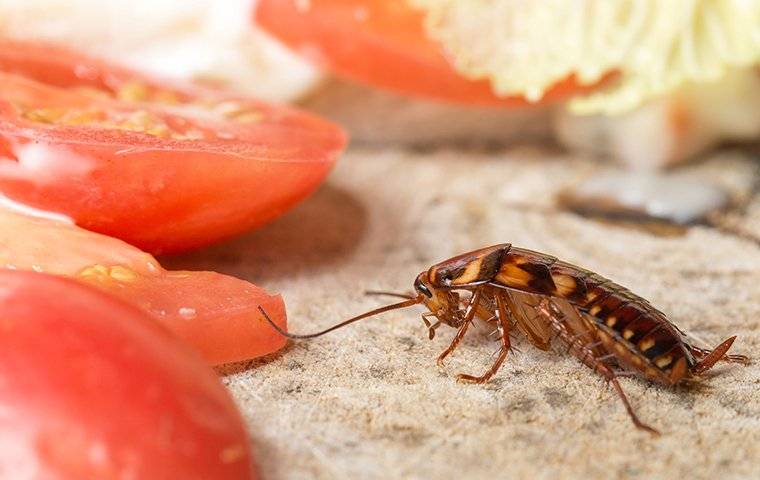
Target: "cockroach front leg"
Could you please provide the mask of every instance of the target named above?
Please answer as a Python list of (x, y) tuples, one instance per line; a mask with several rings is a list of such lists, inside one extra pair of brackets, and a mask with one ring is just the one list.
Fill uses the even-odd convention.
[(496, 296), (498, 312), (498, 320), (500, 327), (501, 339), (501, 347), (498, 353), (496, 360), (486, 373), (480, 376), (474, 376), (466, 374), (461, 374), (457, 375), (457, 381), (480, 384), (487, 382), (493, 375), (497, 373), (506, 358), (511, 347), (510, 338), (510, 319), (507, 308), (502, 293)]
[(443, 360), (458, 347), (459, 344), (464, 337), (468, 329), (474, 318), (477, 306), (481, 297), (481, 289), (476, 289), (473, 293), (467, 306), (464, 317), (464, 320), (451, 343), (439, 356), (437, 360), (437, 363), (439, 367), (443, 365)]

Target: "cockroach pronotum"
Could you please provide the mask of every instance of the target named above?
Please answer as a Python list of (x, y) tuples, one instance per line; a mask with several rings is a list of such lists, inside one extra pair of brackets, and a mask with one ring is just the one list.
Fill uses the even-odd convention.
[[(681, 331), (646, 300), (606, 278), (548, 255), (504, 244), (500, 244), (460, 255), (435, 265), (419, 274), (414, 283), (415, 294), (398, 294), (383, 292), (368, 292), (404, 297), (404, 301), (378, 308), (347, 320), (320, 332), (308, 335), (296, 335), (285, 332), (270, 320), (264, 310), (259, 309), (268, 322), (283, 335), (295, 339), (313, 338), (362, 319), (388, 311), (423, 304), (429, 310), (421, 315), (432, 340), (436, 329), (443, 324), (457, 328), (454, 339), (438, 358), (439, 364), (456, 349), (476, 317), (495, 325), (501, 347), (492, 366), (481, 376), (459, 374), (458, 381), (484, 383), (498, 371), (511, 349), (510, 334), (514, 328), (526, 336), (530, 344), (547, 351), (555, 340), (561, 342), (569, 352), (612, 384), (636, 427), (657, 434), (656, 430), (639, 420), (618, 381), (618, 377), (637, 375), (661, 384), (673, 386), (695, 380), (721, 360), (746, 364), (750, 361), (747, 356), (726, 354), (736, 338), (730, 337), (711, 350), (697, 347), (689, 343)], [(438, 320), (431, 324), (430, 317)]]

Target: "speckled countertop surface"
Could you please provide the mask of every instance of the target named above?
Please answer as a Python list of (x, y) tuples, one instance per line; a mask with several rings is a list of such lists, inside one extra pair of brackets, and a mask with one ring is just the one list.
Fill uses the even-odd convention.
[[(760, 362), (748, 367), (721, 365), (701, 388), (672, 390), (634, 379), (620, 380), (641, 418), (664, 432), (659, 439), (634, 429), (616, 395), (601, 379), (564, 352), (540, 352), (521, 339), (499, 374), (487, 385), (459, 385), (454, 374), (484, 372), (497, 345), (486, 338), (487, 329), (474, 329), (441, 371), (434, 362), (454, 333), (440, 328), (434, 341), (429, 341), (417, 308), (387, 314), (307, 343), (293, 344), (274, 356), (220, 369), (248, 424), (262, 479), (309, 478), (519, 478), (544, 479), (760, 478)], [(322, 189), (291, 213), (259, 231), (199, 253), (166, 261), (167, 266), (217, 270), (245, 278), (285, 296), (292, 331), (305, 333), (376, 306), (383, 300), (362, 295), (365, 289), (408, 290), (416, 274), (439, 260), (485, 245), (506, 242), (549, 253), (610, 277), (650, 300), (670, 315), (676, 324), (712, 345), (736, 333), (735, 350), (760, 358), (760, 246), (708, 227), (692, 227), (682, 235), (664, 236), (597, 222), (552, 209), (551, 198), (560, 188), (605, 167), (558, 152), (524, 147), (497, 151), (409, 151), (389, 149), (354, 149), (347, 153)], [(729, 153), (693, 167), (695, 174), (738, 185), (751, 169), (741, 156)], [(760, 201), (753, 202), (740, 220), (743, 228), (760, 236)]]

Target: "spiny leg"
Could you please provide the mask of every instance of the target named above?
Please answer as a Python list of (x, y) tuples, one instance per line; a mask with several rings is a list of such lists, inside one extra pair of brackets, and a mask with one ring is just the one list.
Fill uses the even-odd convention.
[(571, 340), (573, 336), (566, 322), (565, 314), (552, 306), (549, 301), (542, 301), (537, 310), (548, 318), (554, 330), (558, 332), (561, 339), (570, 345), (570, 351), (575, 357), (601, 375), (612, 384), (623, 403), (629, 416), (636, 427), (656, 435), (661, 434), (657, 430), (643, 423), (638, 417), (629, 402), (615, 374), (604, 361), (615, 358), (613, 354), (601, 355), (596, 354), (591, 346), (596, 345), (595, 341), (584, 344), (577, 339)]
[(475, 306), (479, 303), (481, 295), (481, 289), (477, 288), (473, 293), (467, 306), (465, 313), (464, 320), (451, 343), (439, 356), (437, 360), (437, 365), (442, 366), (444, 359), (457, 348), (457, 347), (466, 334), (468, 328), (474, 317), (476, 310)]
[(655, 435), (660, 435), (659, 431), (643, 423), (638, 417), (629, 402), (620, 384), (614, 375), (608, 380), (612, 384), (618, 395), (622, 401), (632, 421), (637, 428), (647, 431)]
[[(492, 309), (489, 309), (481, 300), (475, 307), (476, 311), (474, 316), (479, 318), (488, 324), (496, 319), (492, 315)], [(470, 303), (471, 298), (462, 298), (460, 301), (461, 308), (465, 310)]]
[[(655, 435), (660, 435), (659, 431), (641, 421), (631, 405), (618, 380), (618, 377), (629, 376), (631, 372), (613, 372), (605, 362), (606, 360), (615, 358), (613, 354), (601, 356), (596, 356), (585, 359), (585, 363), (605, 378), (606, 381), (612, 384), (619, 397), (623, 403), (626, 410), (634, 425), (638, 428)], [(578, 357), (577, 353), (575, 356)]]
[(480, 384), (487, 382), (499, 369), (506, 358), (511, 347), (510, 336), (510, 319), (507, 308), (503, 298), (503, 294), (499, 293), (496, 297), (498, 311), (499, 313), (498, 318), (501, 328), (501, 346), (496, 359), (490, 368), (481, 376), (474, 376), (466, 374), (461, 374), (457, 375), (457, 380), (461, 382), (477, 383)]
[(626, 410), (634, 425), (638, 428), (649, 432), (655, 435), (660, 435), (659, 431), (641, 421), (631, 405), (618, 380), (618, 377), (633, 376), (631, 372), (621, 372), (615, 373), (603, 362), (614, 358), (614, 354), (610, 354), (599, 357), (592, 357), (587, 364), (604, 377), (606, 381), (612, 384), (619, 397), (623, 403)]

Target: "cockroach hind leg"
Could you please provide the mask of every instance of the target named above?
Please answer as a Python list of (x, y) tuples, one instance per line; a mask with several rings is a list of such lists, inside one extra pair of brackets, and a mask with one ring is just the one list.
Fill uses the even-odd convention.
[(631, 420), (638, 429), (644, 430), (656, 436), (660, 436), (660, 432), (652, 427), (648, 426), (639, 419), (629, 402), (617, 378), (612, 377), (609, 381), (613, 386), (619, 397), (622, 401)]
[(746, 366), (750, 365), (751, 361), (747, 355), (739, 354), (727, 354), (720, 360), (732, 363), (738, 363)]

